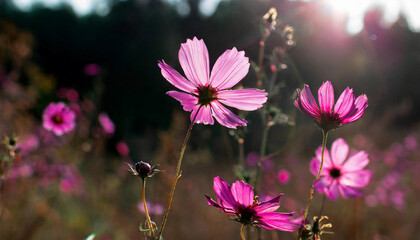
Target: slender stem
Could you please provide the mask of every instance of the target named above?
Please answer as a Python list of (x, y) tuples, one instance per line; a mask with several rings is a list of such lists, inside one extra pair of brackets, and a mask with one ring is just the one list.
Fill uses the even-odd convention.
[(242, 240), (246, 240), (244, 233), (245, 226), (244, 223), (241, 227), (240, 232), (241, 238)]
[(199, 112), (201, 107), (197, 110), (197, 111), (192, 121), (191, 122), (186, 134), (180, 153), (180, 156), (178, 160), (177, 166), (176, 173), (174, 177), (172, 186), (168, 200), (168, 202), (166, 208), (165, 213), (161, 227), (158, 238), (156, 239), (160, 240), (162, 236), (167, 220), (169, 212), (173, 198), (176, 185), (178, 180), (181, 176), (180, 172), (181, 168), (181, 165), (184, 154), (193, 126), (198, 113)]
[(239, 138), (238, 142), (239, 154), (239, 163), (243, 171), (244, 168), (245, 169), (244, 151), (244, 138)]
[(150, 236), (154, 236), (154, 231), (153, 227), (148, 210), (146, 202), (145, 194), (146, 182), (146, 178), (143, 178), (142, 191), (142, 199), (144, 207), (145, 213), (147, 220), (148, 227)]
[(319, 218), (323, 217), (322, 216), (322, 214), (324, 210), (326, 200), (326, 196), (327, 195), (323, 194), (322, 202), (319, 214)]
[[(315, 184), (319, 179), (322, 171), (324, 159), (324, 153), (325, 151), (328, 134), (328, 131), (323, 131), (322, 151), (321, 156), (321, 162), (319, 170), (317, 175), (311, 187), (310, 191), (310, 195), (305, 209), (304, 214), (302, 221), (302, 225), (304, 225), (308, 212), (311, 200), (313, 199), (314, 191), (314, 186)], [(298, 239), (300, 239), (302, 233), (302, 229), (301, 229), (298, 236)]]

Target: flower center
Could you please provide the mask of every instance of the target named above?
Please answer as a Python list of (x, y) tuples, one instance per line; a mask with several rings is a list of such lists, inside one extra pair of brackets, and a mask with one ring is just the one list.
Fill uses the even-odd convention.
[(63, 119), (61, 115), (57, 114), (56, 114), (52, 117), (52, 121), (56, 124), (60, 124), (63, 123)]
[(331, 177), (335, 179), (341, 176), (341, 172), (340, 169), (334, 168), (329, 171)]
[(198, 103), (201, 105), (207, 105), (212, 101), (217, 99), (217, 97), (216, 90), (214, 89), (209, 86), (205, 86), (203, 87), (198, 89)]
[(241, 215), (240, 216), (238, 221), (243, 224), (251, 224), (253, 221), (253, 217), (254, 217), (256, 213), (254, 209), (251, 208), (253, 207), (241, 207), (240, 209), (239, 207), (237, 214)]

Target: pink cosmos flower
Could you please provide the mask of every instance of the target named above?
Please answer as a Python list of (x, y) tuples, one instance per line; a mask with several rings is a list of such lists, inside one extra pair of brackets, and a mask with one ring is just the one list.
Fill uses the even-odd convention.
[(248, 184), (241, 181), (237, 181), (230, 186), (229, 184), (219, 177), (215, 177), (213, 187), (217, 197), (217, 202), (206, 195), (208, 205), (213, 206), (220, 209), (226, 213), (234, 216), (235, 220), (243, 224), (251, 224), (258, 227), (263, 227), (270, 230), (278, 229), (279, 230), (293, 232), (300, 226), (300, 223), (291, 220), (292, 213), (273, 212), (279, 208), (279, 203), (280, 197), (284, 194), (281, 194), (269, 200), (260, 203), (257, 196), (254, 196), (253, 188)]
[(114, 134), (115, 130), (115, 126), (111, 119), (109, 118), (108, 114), (104, 113), (100, 113), (98, 118), (99, 122), (103, 129), (105, 133), (110, 135)]
[(286, 184), (288, 183), (290, 179), (290, 175), (289, 171), (286, 170), (286, 169), (282, 169), (278, 171), (277, 176), (278, 181), (282, 184)]
[(116, 148), (117, 152), (121, 155), (119, 156), (125, 157), (129, 155), (129, 148), (127, 144), (123, 141), (120, 141), (116, 143)]
[(76, 117), (74, 111), (70, 110), (68, 106), (62, 102), (57, 103), (50, 103), (44, 111), (43, 116), (43, 128), (49, 131), (53, 131), (55, 135), (60, 136), (68, 132), (72, 131), (75, 127), (75, 119)]
[(302, 90), (297, 89), (297, 98), (294, 102), (295, 106), (302, 112), (308, 116), (314, 119), (315, 123), (324, 130), (327, 131), (348, 123), (353, 122), (361, 118), (368, 105), (367, 101), (367, 97), (364, 93), (355, 99), (352, 89), (346, 88), (340, 96), (334, 105), (334, 92), (333, 87), (330, 81), (325, 81), (318, 91), (318, 96), (319, 108), (314, 98), (308, 85), (305, 84)]
[(175, 70), (163, 61), (158, 63), (162, 74), (165, 79), (181, 91), (168, 91), (167, 94), (179, 101), (182, 105), (185, 111), (192, 111), (191, 116), (191, 121), (196, 117), (194, 122), (213, 125), (214, 121), (213, 117), (222, 125), (232, 129), (238, 126), (246, 126), (247, 122), (228, 110), (225, 106), (233, 107), (241, 110), (252, 111), (260, 108), (267, 99), (267, 93), (261, 90), (253, 89), (229, 90), (247, 75), (250, 66), (248, 58), (244, 56), (244, 51), (239, 51), (235, 48), (226, 51), (218, 58), (210, 73), (208, 52), (204, 40), (198, 40), (195, 36), (193, 40), (187, 39), (187, 42), (182, 44), (179, 53), (179, 61), (187, 79), (182, 76)]
[[(360, 197), (362, 194), (361, 188), (365, 186), (369, 183), (372, 172), (368, 170), (363, 170), (364, 168), (369, 162), (368, 156), (366, 152), (362, 151), (357, 152), (349, 156), (349, 147), (343, 139), (339, 138), (333, 142), (330, 153), (326, 148), (324, 154), (324, 163), (320, 178), (315, 184), (315, 189), (326, 194), (329, 199), (336, 200), (340, 194), (345, 198), (351, 198)], [(321, 161), (322, 147), (320, 146), (316, 151), (316, 157), (311, 160), (310, 167), (311, 172), (315, 177), (318, 173)]]

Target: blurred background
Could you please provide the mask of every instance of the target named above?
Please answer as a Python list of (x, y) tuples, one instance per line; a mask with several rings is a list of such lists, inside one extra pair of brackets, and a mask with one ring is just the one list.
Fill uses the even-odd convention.
[[(420, 189), (420, 150), (418, 144), (420, 137), (420, 2), (414, 0), (365, 1), (328, 0), (310, 1), (258, 0), (2, 0), (0, 6), (0, 136), (4, 137), (1, 194), (0, 239), (84, 239), (94, 232), (96, 239), (145, 239), (137, 227), (146, 220), (141, 205), (141, 180), (131, 174), (124, 163), (147, 162), (160, 165), (163, 172), (148, 180), (146, 192), (153, 221), (160, 225), (181, 145), (189, 123), (189, 113), (183, 111), (179, 103), (164, 93), (175, 88), (162, 77), (156, 62), (162, 59), (183, 74), (177, 58), (180, 44), (195, 36), (204, 40), (209, 51), (211, 67), (224, 50), (235, 47), (244, 51), (251, 62), (250, 72), (240, 84), (246, 88), (256, 88), (258, 78), (262, 76), (262, 88), (270, 91), (270, 98), (264, 110), (240, 114), (248, 120), (248, 127), (231, 130), (216, 124), (212, 126), (194, 125), (183, 163), (182, 172), (165, 232), (165, 239), (239, 239), (239, 225), (218, 210), (207, 206), (204, 193), (214, 197), (213, 178), (219, 176), (231, 183), (239, 178), (254, 180), (255, 166), (261, 154), (264, 124), (270, 123), (259, 191), (260, 197), (283, 193), (280, 211), (300, 213), (304, 207), (313, 177), (309, 171), (309, 164), (322, 140), (321, 131), (293, 106), (296, 89), (308, 83), (315, 95), (323, 81), (330, 80), (334, 86), (336, 99), (348, 85), (356, 95), (365, 94), (369, 97), (369, 106), (361, 120), (330, 132), (327, 148), (336, 138), (343, 137), (352, 149), (368, 151), (373, 176), (362, 198), (327, 201), (324, 214), (329, 216), (335, 235), (323, 235), (323, 239), (415, 239), (420, 221), (419, 193)], [(76, 129), (62, 136), (56, 136), (42, 128), (42, 113), (49, 103), (63, 101), (77, 114)], [(264, 239), (295, 239), (295, 234), (263, 230)], [(263, 17), (272, 6), (278, 11), (276, 26)], [(316, 194), (309, 216), (317, 215), (322, 201), (322, 195)], [(110, 128), (99, 117), (106, 113), (115, 129)], [(262, 39), (264, 43), (262, 66), (259, 61)]]

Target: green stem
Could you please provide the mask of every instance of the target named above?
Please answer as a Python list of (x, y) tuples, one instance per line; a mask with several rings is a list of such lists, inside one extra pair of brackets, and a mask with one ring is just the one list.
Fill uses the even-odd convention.
[(160, 240), (162, 236), (167, 220), (169, 212), (173, 198), (176, 185), (178, 180), (181, 176), (180, 172), (181, 168), (181, 165), (184, 154), (193, 126), (198, 113), (200, 111), (201, 107), (197, 110), (197, 111), (192, 121), (191, 122), (186, 134), (180, 153), (180, 156), (178, 160), (177, 166), (176, 173), (174, 177), (172, 186), (168, 200), (167, 206), (165, 212), (165, 213), (161, 227), (158, 238), (156, 239)]
[(146, 178), (143, 178), (142, 193), (142, 199), (144, 207), (145, 213), (147, 220), (148, 227), (149, 231), (149, 236), (154, 236), (154, 231), (153, 227), (148, 210), (146, 202), (145, 194), (146, 182)]
[(267, 124), (266, 121), (266, 117), (264, 114), (263, 119), (264, 123), (263, 124), (265, 125), (262, 137), (262, 140), (260, 148), (260, 158), (257, 164), (257, 166), (255, 178), (254, 192), (257, 193), (259, 182), (259, 180), (261, 172), (261, 168), (263, 163), (265, 159), (266, 151), (267, 146), (268, 134), (270, 128)]
[[(304, 214), (302, 221), (302, 225), (304, 225), (309, 209), (311, 200), (313, 199), (314, 191), (314, 186), (317, 180), (318, 181), (319, 179), (322, 171), (324, 160), (324, 153), (325, 151), (328, 134), (328, 131), (323, 131), (322, 151), (321, 156), (321, 162), (319, 170), (317, 175), (311, 187), (310, 191), (310, 195), (305, 209)], [(302, 229), (301, 229), (298, 236), (298, 239), (300, 239), (302, 233)]]
[(240, 231), (241, 238), (242, 240), (246, 240), (244, 233), (244, 231), (245, 225), (242, 225)]

